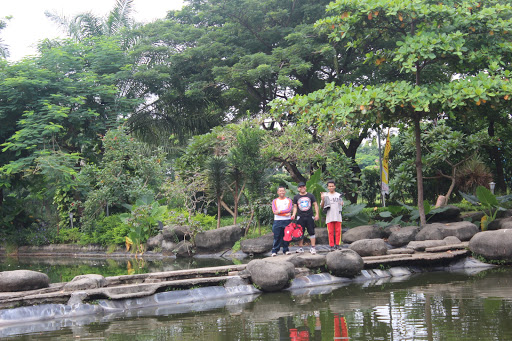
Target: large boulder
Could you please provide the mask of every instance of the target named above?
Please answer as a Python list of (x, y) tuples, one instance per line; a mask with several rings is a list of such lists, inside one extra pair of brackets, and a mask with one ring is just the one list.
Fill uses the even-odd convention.
[(194, 238), (197, 251), (202, 253), (224, 251), (232, 248), (235, 243), (241, 238), (243, 234), (243, 230), (240, 225), (230, 225), (232, 226), (227, 226), (216, 229), (198, 233)]
[(344, 243), (352, 243), (358, 240), (369, 239), (384, 238), (385, 234), (383, 228), (376, 225), (363, 225), (351, 229), (346, 232), (342, 234), (342, 239)]
[(190, 240), (191, 235), (192, 237), (193, 232), (192, 228), (189, 226), (175, 225), (171, 225), (169, 226), (165, 226), (162, 231), (162, 233), (164, 240), (169, 241), (175, 243), (177, 243), (184, 240)]
[(178, 244), (178, 243), (167, 241), (164, 239), (161, 244), (162, 252), (164, 255), (168, 255), (173, 254), (175, 249)]
[(441, 246), (445, 246), (446, 242), (443, 240), (427, 240), (423, 241), (412, 241), (407, 244), (407, 247), (416, 251), (423, 251), (427, 248), (429, 248)]
[(512, 218), (508, 217), (510, 218), (506, 218), (496, 219), (490, 222), (487, 227), (488, 230), (510, 229), (512, 229)]
[(151, 237), (150, 237), (146, 243), (148, 251), (149, 250), (153, 250), (157, 248), (161, 248), (163, 240), (163, 235), (160, 233), (155, 236)]
[(66, 283), (64, 287), (64, 291), (78, 291), (83, 290), (100, 288), (105, 286), (106, 282), (105, 278), (101, 275), (95, 274), (88, 274), (84, 275), (75, 276), (70, 282)]
[(437, 213), (431, 213), (427, 215), (427, 220), (432, 223), (437, 222), (453, 222), (460, 221), (460, 208), (459, 208), (455, 206), (450, 205), (446, 206), (444, 211)]
[(503, 260), (512, 261), (512, 229), (501, 229), (494, 231), (486, 231), (477, 233), (469, 242), (469, 249), (474, 253), (482, 256), (490, 260)]
[(326, 266), (329, 271), (334, 275), (340, 277), (354, 277), (360, 273), (364, 266), (364, 262), (360, 255), (356, 252), (352, 250), (345, 249), (332, 252), (326, 255)]
[(251, 280), (257, 288), (267, 292), (278, 291), (286, 287), (295, 276), (295, 268), (292, 263), (285, 261), (252, 260), (254, 261), (249, 262), (247, 266), (247, 270), (250, 274)]
[(193, 256), (193, 244), (190, 242), (185, 240), (178, 243), (173, 251), (175, 254), (177, 258), (188, 258)]
[(385, 227), (384, 226), (383, 233), (384, 234), (383, 238), (389, 238), (392, 234), (394, 232), (399, 231), (402, 229), (400, 225), (398, 224), (394, 225), (392, 225)]
[(411, 241), (415, 240), (415, 238), (420, 229), (416, 226), (406, 226), (392, 232), (388, 239), (388, 243), (394, 247), (400, 247), (406, 245)]
[(460, 222), (451, 223), (445, 224), (437, 223), (429, 224), (425, 225), (417, 234), (415, 238), (416, 241), (431, 240), (441, 240), (449, 236), (453, 236), (457, 237), (460, 241), (467, 241), (471, 239), (478, 231), (478, 227), (474, 224), (468, 221), (462, 221)]
[(249, 254), (260, 254), (268, 252), (272, 250), (273, 242), (273, 233), (270, 233), (257, 238), (242, 240), (240, 244), (242, 252)]
[(328, 231), (327, 228), (317, 228), (319, 227), (315, 228), (315, 232), (316, 244), (319, 245), (324, 245), (322, 244), (328, 245), (329, 243)]
[(0, 272), (0, 292), (10, 292), (21, 291), (34, 290), (48, 287), (50, 282), (49, 277), (45, 274), (40, 272), (28, 270), (15, 270), (13, 271), (6, 271)]
[(387, 254), (388, 249), (383, 239), (377, 238), (379, 239), (365, 239), (356, 241), (349, 246), (349, 249), (354, 251), (358, 253), (361, 257), (370, 256), (378, 256)]
[(305, 267), (311, 269), (315, 269), (320, 268), (325, 266), (326, 260), (325, 256), (317, 255), (313, 255), (305, 253), (299, 253), (301, 254), (296, 254), (290, 257), (289, 257), (288, 261), (292, 263), (295, 267), (300, 268)]

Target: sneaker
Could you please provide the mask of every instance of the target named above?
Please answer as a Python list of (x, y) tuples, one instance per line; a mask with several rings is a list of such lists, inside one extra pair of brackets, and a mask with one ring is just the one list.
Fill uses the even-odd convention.
[(337, 248), (335, 246), (331, 246), (329, 251), (331, 252), (336, 250)]
[(286, 251), (285, 255), (286, 254), (287, 255), (291, 255), (291, 252), (290, 251)]
[(341, 246), (339, 245), (335, 245), (335, 249), (338, 250), (342, 249), (341, 248)]
[(277, 256), (277, 253), (272, 253), (271, 257), (272, 256), (273, 257)]
[(316, 254), (316, 250), (315, 247), (311, 247), (310, 249), (310, 253), (312, 254)]
[(304, 251), (302, 247), (301, 247), (297, 249), (296, 252), (297, 253), (304, 253)]

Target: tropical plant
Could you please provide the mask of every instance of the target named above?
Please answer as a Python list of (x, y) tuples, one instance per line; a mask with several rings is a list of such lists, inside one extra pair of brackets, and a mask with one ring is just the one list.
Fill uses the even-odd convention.
[(129, 213), (124, 213), (120, 215), (121, 220), (128, 225), (130, 230), (126, 238), (126, 243), (127, 249), (131, 249), (131, 252), (136, 254), (145, 252), (145, 243), (148, 239), (150, 237), (156, 234), (159, 221), (166, 210), (166, 206), (161, 206), (157, 201), (153, 201), (152, 197), (142, 197), (133, 205), (126, 205), (124, 206), (132, 211)]
[(512, 195), (498, 196), (500, 197), (495, 196), (491, 191), (483, 186), (478, 186), (476, 189), (476, 195), (468, 194), (461, 192), (460, 193), (466, 200), (475, 205), (479, 205), (482, 209), (484, 216), (481, 221), (481, 229), (486, 230), (489, 223), (495, 220), (498, 212), (506, 210), (502, 205), (503, 204), (511, 200), (512, 200)]

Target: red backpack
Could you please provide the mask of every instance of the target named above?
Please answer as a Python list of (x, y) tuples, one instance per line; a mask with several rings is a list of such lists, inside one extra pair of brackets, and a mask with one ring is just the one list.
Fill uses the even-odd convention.
[(283, 240), (289, 242), (296, 242), (302, 240), (303, 238), (302, 226), (293, 222), (290, 223), (290, 224), (285, 227)]

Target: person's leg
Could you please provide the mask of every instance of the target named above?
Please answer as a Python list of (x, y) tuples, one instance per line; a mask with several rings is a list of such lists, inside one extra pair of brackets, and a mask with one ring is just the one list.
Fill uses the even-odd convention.
[[(302, 229), (303, 235), (304, 236), (306, 229), (306, 222), (303, 217), (297, 217), (297, 219), (296, 223), (300, 225), (301, 225)], [(302, 239), (298, 242), (298, 245), (301, 249), (303, 246), (303, 239)]]
[(341, 245), (342, 241), (342, 226), (341, 228), (342, 222), (335, 222), (335, 229), (336, 241), (336, 245)]
[(327, 225), (328, 232), (329, 244), (330, 247), (334, 247), (335, 243), (335, 229), (334, 222), (328, 222)]
[(278, 220), (274, 220), (272, 228), (273, 236), (273, 242), (272, 253), (277, 253), (279, 250), (281, 246), (282, 236), (280, 231), (281, 229), (280, 225)]
[(280, 239), (284, 254), (289, 251), (289, 242), (283, 240), (284, 236), (284, 232), (287, 225), (288, 226), (291, 222), (291, 220), (283, 220), (280, 227)]
[(312, 216), (308, 218), (307, 229), (311, 243), (311, 248), (314, 252), (311, 253), (316, 253), (315, 244), (316, 246), (315, 227), (315, 222)]

